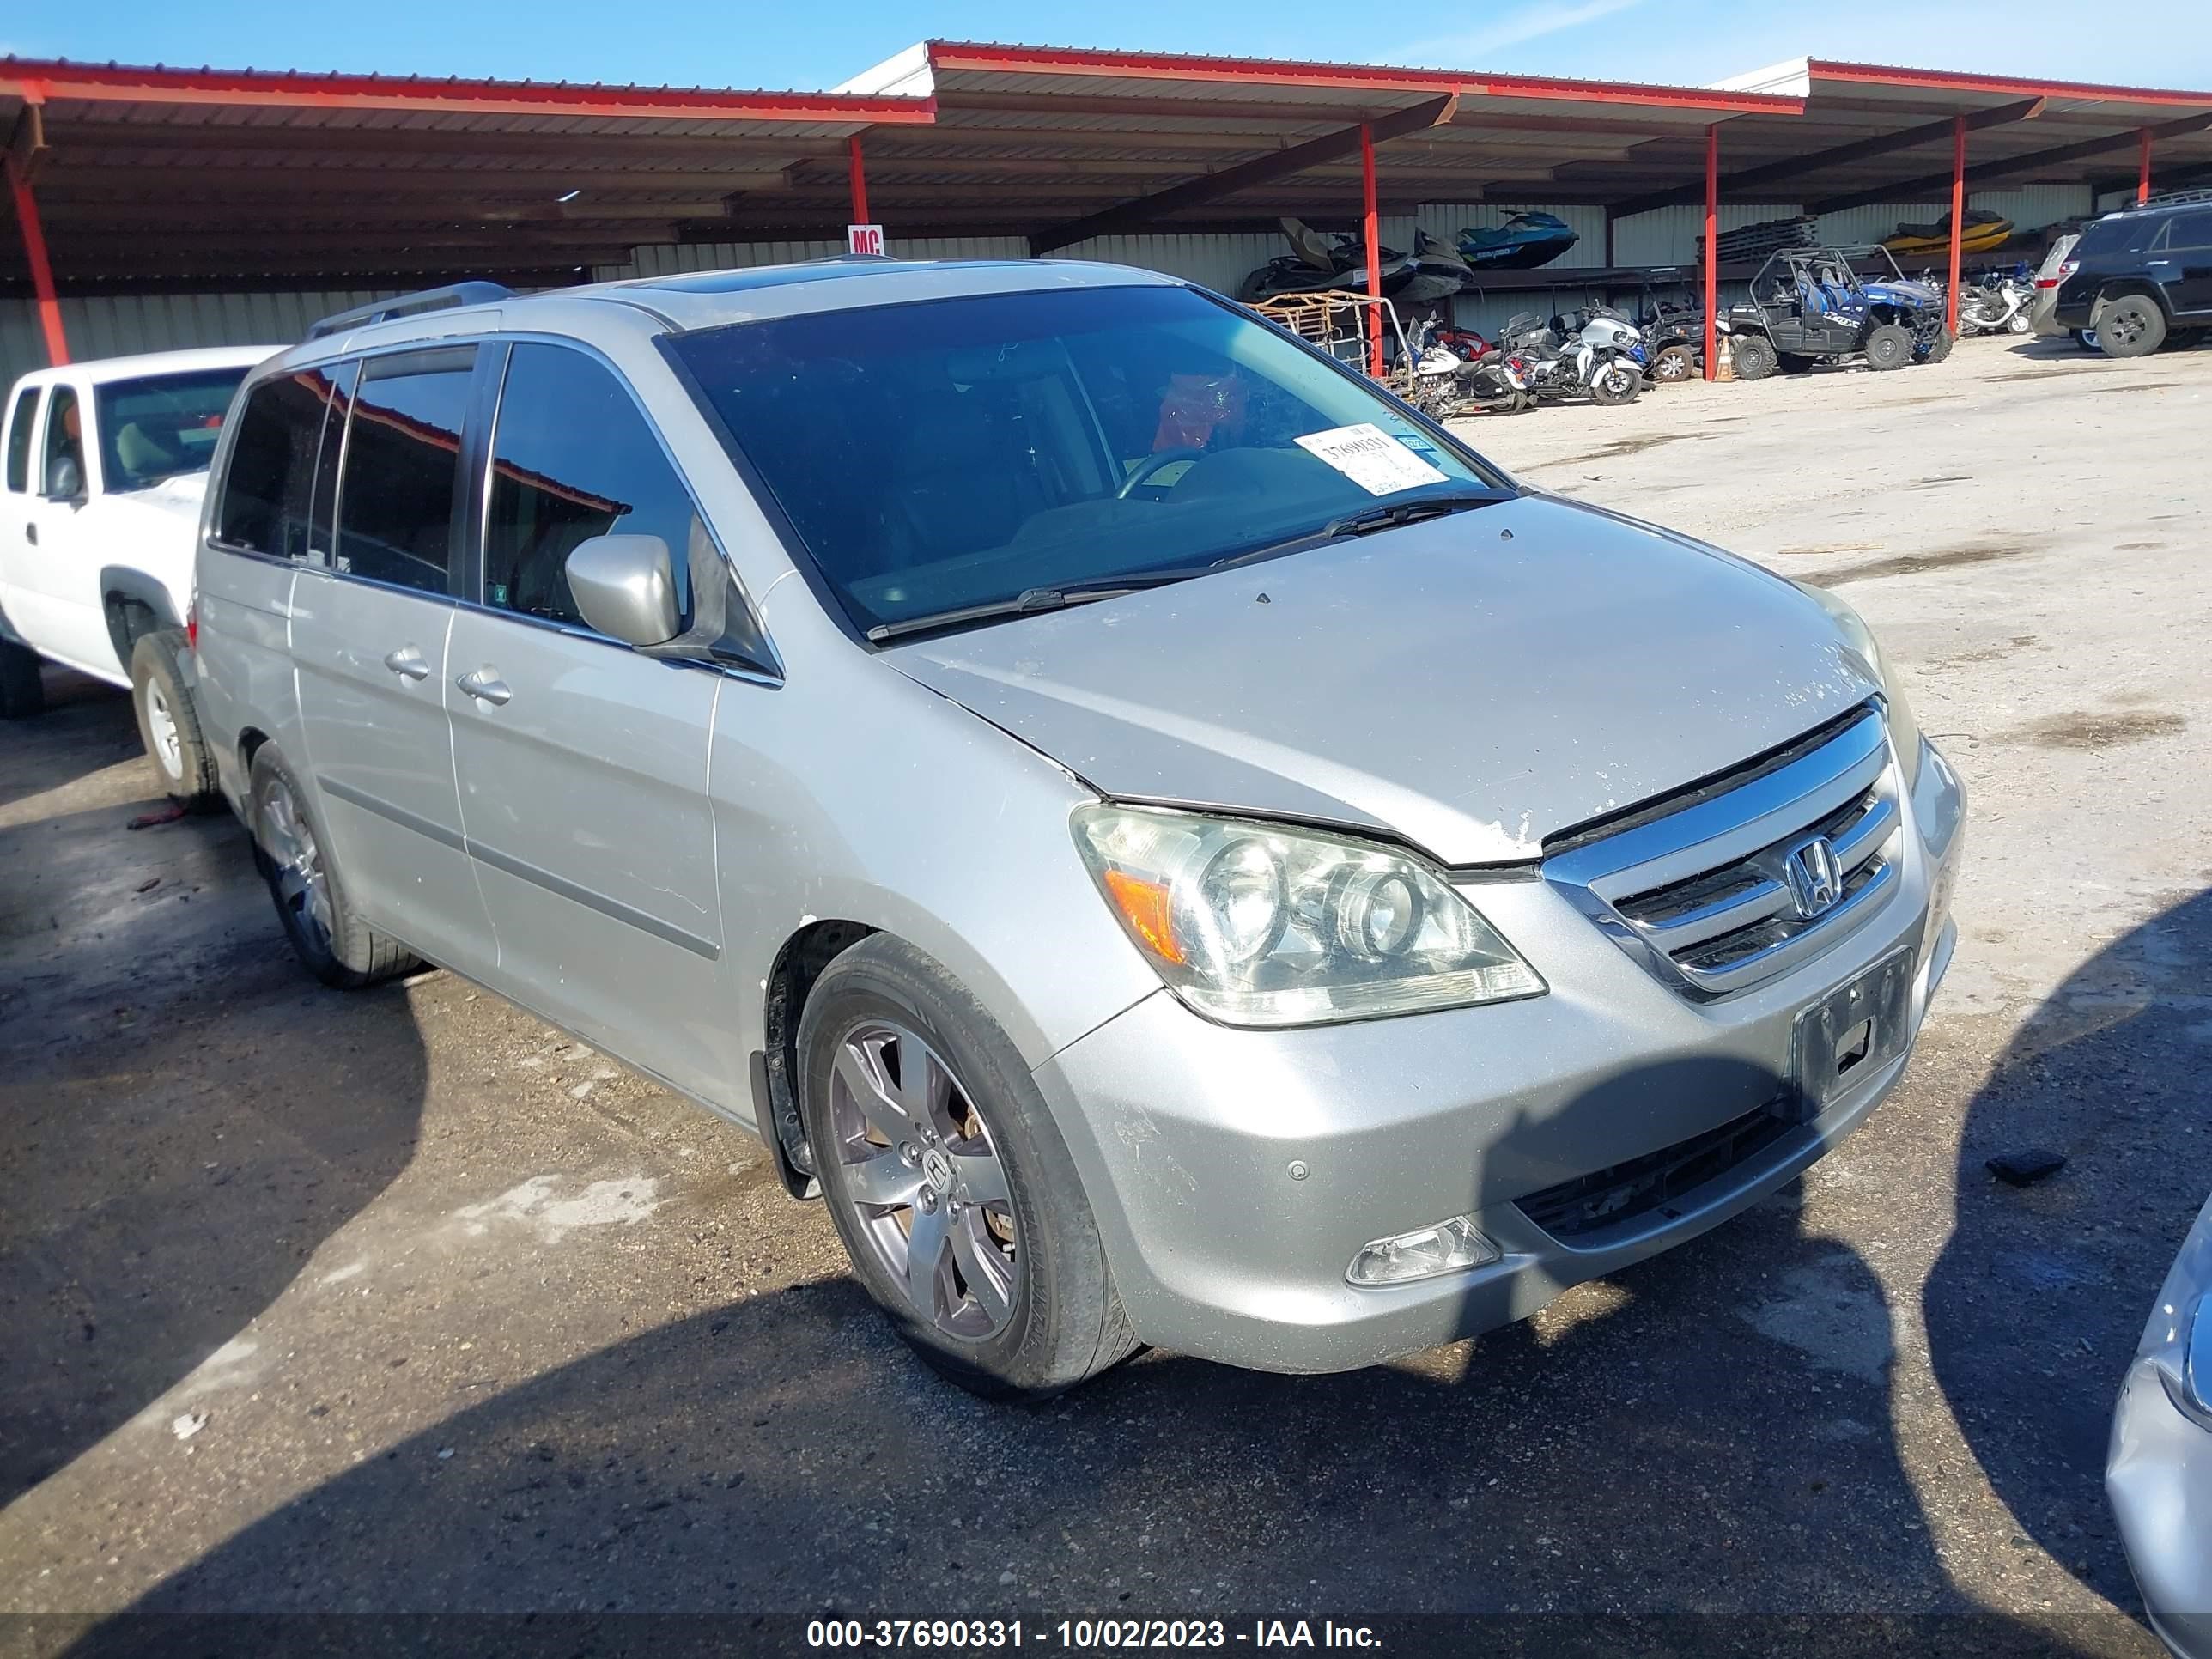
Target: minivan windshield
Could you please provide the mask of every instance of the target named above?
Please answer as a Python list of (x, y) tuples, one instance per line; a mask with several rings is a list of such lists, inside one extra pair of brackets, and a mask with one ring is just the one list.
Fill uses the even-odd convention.
[(948, 626), (1070, 601), (1080, 588), (1107, 592), (1199, 574), (1227, 560), (1409, 517), (1373, 512), (1433, 501), (1436, 512), (1510, 495), (1508, 481), (1410, 417), (1399, 405), (1268, 324), (1181, 286), (1071, 288), (829, 312), (734, 325), (676, 337), (671, 344), (857, 623), (884, 639), (941, 618)]
[(248, 364), (234, 367), (107, 382), (94, 387), (105, 489), (112, 493), (146, 488), (167, 477), (208, 469), (233, 395), (248, 371)]

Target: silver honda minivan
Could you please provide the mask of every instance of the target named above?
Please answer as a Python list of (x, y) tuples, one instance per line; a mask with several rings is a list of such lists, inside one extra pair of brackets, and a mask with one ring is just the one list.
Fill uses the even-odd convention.
[(204, 724), (297, 953), (328, 984), (355, 988), (431, 961), (489, 988), (760, 1135), (793, 1194), (824, 1198), (860, 1280), (931, 1364), (987, 1395), (1049, 1395), (1150, 1345), (1281, 1371), (1350, 1369), (1522, 1318), (1563, 1289), (1695, 1236), (1761, 1199), (1840, 1140), (1894, 1085), (1948, 961), (1964, 799), (1850, 609), (1692, 539), (1531, 489), (1330, 359), (1217, 295), (1146, 271), (1053, 262), (908, 264), (877, 259), (684, 275), (520, 297), (473, 285), (338, 318), (252, 374), (224, 431), (198, 567), (196, 663)]

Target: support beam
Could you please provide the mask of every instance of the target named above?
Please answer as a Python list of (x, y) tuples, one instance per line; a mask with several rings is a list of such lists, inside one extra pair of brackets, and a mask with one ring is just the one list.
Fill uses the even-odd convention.
[(1959, 325), (1959, 289), (1966, 198), (1966, 117), (1955, 118), (1953, 141), (1953, 165), (1948, 246), (1948, 274), (1946, 331), (1955, 337)]
[(2146, 127), (2139, 131), (2139, 170), (2136, 200), (2138, 206), (2147, 203), (2151, 191), (2153, 137), (2150, 128)]
[(46, 241), (29, 179), (11, 147), (3, 163), (13, 198), (15, 215), (23, 241), (50, 366), (59, 367), (70, 362)]
[(43, 106), (36, 101), (27, 101), (21, 107), (4, 149), (27, 186), (35, 183), (40, 171), (51, 153), (46, 142)]
[(1379, 217), (1375, 157), (1375, 136), (1372, 124), (1363, 123), (1358, 130), (1362, 168), (1364, 206), (1363, 226), (1366, 264), (1367, 289), (1370, 300), (1370, 374), (1379, 380), (1383, 372), (1382, 287), (1379, 248)]
[(869, 218), (866, 174), (861, 139), (857, 132), (848, 138), (848, 189), (853, 223), (864, 225), (872, 222)]
[(1717, 209), (1719, 188), (1717, 157), (1717, 123), (1707, 125), (1705, 169), (1705, 211), (1702, 273), (1704, 310), (1704, 379), (1709, 382), (1716, 379), (1718, 365), (1717, 323)]
[[(1978, 186), (1996, 178), (2014, 176), (2111, 153), (2141, 143), (2144, 132), (2155, 138), (2168, 138), (2212, 129), (2212, 113), (2188, 117), (2146, 128), (2112, 134), (2070, 144), (1984, 162), (1971, 171), (1968, 182)], [(1832, 197), (1807, 204), (1806, 212), (1818, 215), (1885, 201), (1915, 199), (1948, 188), (1951, 179), (1948, 173), (1901, 180)]]
[(1030, 237), (1032, 255), (1040, 255), (1097, 236), (1143, 229), (1171, 213), (1213, 202), (1236, 192), (1291, 175), (1355, 151), (1370, 152), (1374, 143), (1449, 120), (1458, 100), (1455, 95), (1435, 100), (1187, 181), (1149, 196), (1051, 228)]
[[(1936, 143), (1952, 136), (1955, 118), (1964, 118), (1972, 131), (2035, 118), (2043, 113), (2047, 100), (2034, 98), (1978, 111), (1962, 118), (1947, 118), (1896, 132), (1882, 134), (1730, 173), (1718, 182), (1723, 191), (1734, 195), (1810, 175), (1826, 169)], [(1687, 205), (1700, 199), (1697, 185), (1684, 185), (1613, 203), (1612, 210), (1622, 216), (1670, 206)]]

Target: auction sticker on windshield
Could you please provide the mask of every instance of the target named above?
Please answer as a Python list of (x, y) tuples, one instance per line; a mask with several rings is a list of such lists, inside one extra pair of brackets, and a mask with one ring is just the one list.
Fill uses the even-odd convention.
[(1373, 424), (1362, 422), (1298, 437), (1293, 441), (1372, 495), (1379, 496), (1425, 485), (1449, 482), (1448, 477)]

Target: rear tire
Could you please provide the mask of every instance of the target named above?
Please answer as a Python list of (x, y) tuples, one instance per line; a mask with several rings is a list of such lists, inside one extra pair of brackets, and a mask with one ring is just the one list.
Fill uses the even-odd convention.
[(2165, 315), (2155, 301), (2139, 294), (2124, 295), (2109, 303), (2098, 316), (2096, 335), (2099, 347), (2108, 358), (2128, 359), (2146, 356), (2160, 349), (2169, 331)]
[(34, 717), (43, 713), (46, 708), (40, 661), (36, 653), (12, 641), (0, 641), (0, 719), (15, 720)]
[(2084, 329), (2069, 330), (2069, 336), (2076, 347), (2084, 351), (2095, 351), (2099, 349), (2099, 342), (2094, 331)]
[[(1139, 1346), (1117, 1296), (1090, 1205), (1056, 1124), (1018, 1052), (977, 1000), (933, 960), (890, 935), (874, 934), (836, 957), (808, 994), (798, 1031), (799, 1087), (804, 1122), (825, 1200), (858, 1278), (919, 1358), (952, 1382), (988, 1399), (1042, 1400), (1064, 1391), (1125, 1358)], [(917, 1272), (912, 1253), (919, 1235), (929, 1253)]]
[(193, 810), (211, 810), (221, 803), (214, 757), (204, 742), (191, 692), (185, 684), (179, 659), (187, 642), (182, 629), (160, 629), (141, 635), (134, 646), (130, 664), (133, 704), (141, 738), (157, 781), (167, 794)]
[(359, 989), (416, 969), (422, 961), (398, 942), (373, 928), (352, 908), (320, 823), (293, 774), (271, 744), (264, 744), (253, 757), (249, 777), (247, 823), (254, 842), (256, 861), (270, 890), (285, 933), (303, 964), (326, 985), (341, 989)]
[(1779, 366), (1778, 354), (1770, 340), (1760, 335), (1745, 334), (1732, 337), (1731, 359), (1736, 378), (1748, 380), (1762, 380), (1774, 374)]
[(1880, 372), (1901, 368), (1911, 361), (1914, 343), (1911, 332), (1900, 324), (1878, 324), (1869, 331), (1862, 349), (1869, 368)]

